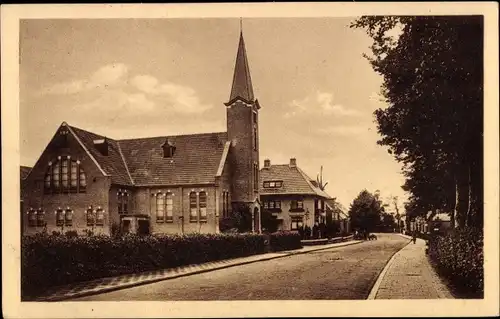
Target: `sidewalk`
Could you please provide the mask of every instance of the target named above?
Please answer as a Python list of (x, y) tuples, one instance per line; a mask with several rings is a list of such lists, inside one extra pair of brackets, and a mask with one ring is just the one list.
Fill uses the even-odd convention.
[[(394, 255), (382, 272), (373, 289), (369, 299), (452, 299), (454, 298), (447, 288), (442, 282), (432, 267), (425, 252), (425, 241), (421, 239), (417, 239), (416, 243), (411, 242), (401, 250)], [(402, 235), (404, 237), (409, 238), (411, 237)]]
[(47, 291), (45, 295), (37, 298), (32, 301), (57, 301), (64, 300), (118, 290), (151, 283), (215, 270), (262, 261), (294, 255), (307, 253), (312, 251), (316, 251), (356, 244), (363, 241), (354, 240), (352, 241), (332, 244), (313, 246), (308, 246), (295, 250), (262, 254), (239, 258), (218, 261), (201, 264), (188, 265), (171, 269), (165, 269), (134, 274), (123, 275), (115, 277), (102, 278), (86, 282), (72, 284), (53, 288)]

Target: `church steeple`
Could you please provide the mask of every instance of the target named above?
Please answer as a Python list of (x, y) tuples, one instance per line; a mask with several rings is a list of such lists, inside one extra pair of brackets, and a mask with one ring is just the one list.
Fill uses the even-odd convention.
[(242, 30), (241, 30), (235, 66), (232, 87), (230, 96), (229, 101), (232, 101), (237, 98), (240, 98), (248, 102), (254, 102), (254, 96), (251, 78), (249, 68), (246, 52), (244, 40)]

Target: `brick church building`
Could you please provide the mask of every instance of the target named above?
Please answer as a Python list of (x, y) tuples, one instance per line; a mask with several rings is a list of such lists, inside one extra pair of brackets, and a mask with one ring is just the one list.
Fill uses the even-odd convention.
[(230, 97), (226, 104), (227, 128), (225, 132), (129, 139), (114, 139), (81, 129), (63, 122), (28, 175), (22, 182), (21, 193), (23, 234), (32, 234), (43, 230), (64, 232), (72, 230), (82, 234), (89, 230), (98, 233), (110, 234), (114, 230), (133, 233), (184, 233), (191, 232), (214, 233), (219, 232), (219, 219), (230, 215), (235, 207), (247, 206), (252, 213), (252, 229), (260, 232), (259, 171), (259, 102), (254, 96), (243, 36), (241, 33), (239, 42)]

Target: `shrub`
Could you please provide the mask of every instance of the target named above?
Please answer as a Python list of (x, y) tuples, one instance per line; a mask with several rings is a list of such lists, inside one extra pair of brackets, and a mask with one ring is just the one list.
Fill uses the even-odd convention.
[(22, 297), (27, 298), (36, 295), (50, 287), (91, 280), (100, 278), (167, 268), (231, 258), (248, 256), (265, 252), (264, 236), (256, 234), (198, 234), (176, 235), (151, 235), (147, 236), (127, 235), (115, 238), (103, 235), (71, 237), (63, 236), (51, 236), (38, 234), (33, 236), (25, 236), (22, 240), (22, 264), (21, 275)]
[(301, 242), (301, 236), (298, 232), (290, 231), (281, 231), (270, 234), (270, 246), (273, 251), (277, 251), (297, 249), (302, 247)]
[(455, 292), (459, 294), (464, 298), (483, 298), (484, 285), (483, 268), (483, 234), (481, 229), (468, 228), (464, 229), (456, 229), (444, 236), (432, 236), (429, 241), (428, 255), (439, 274), (447, 279)]
[(66, 237), (77, 237), (78, 235), (77, 231), (73, 230), (69, 230), (71, 231), (67, 231), (65, 234)]

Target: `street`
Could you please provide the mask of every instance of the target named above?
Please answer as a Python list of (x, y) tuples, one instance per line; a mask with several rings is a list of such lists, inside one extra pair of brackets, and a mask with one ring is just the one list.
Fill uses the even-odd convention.
[(366, 299), (379, 274), (393, 254), (404, 246), (409, 240), (395, 234), (378, 234), (378, 240), (365, 242), (353, 245), (280, 258), (193, 275), (96, 295), (76, 299), (72, 301), (152, 301), (175, 300), (284, 300), (329, 299), (339, 300)]

